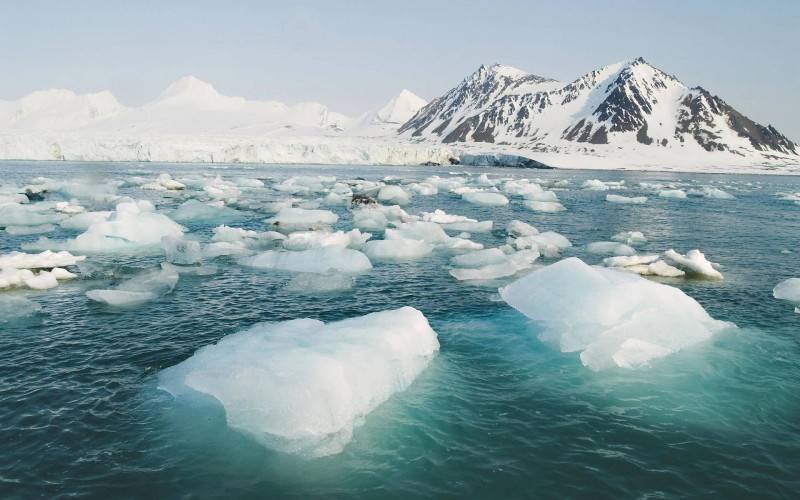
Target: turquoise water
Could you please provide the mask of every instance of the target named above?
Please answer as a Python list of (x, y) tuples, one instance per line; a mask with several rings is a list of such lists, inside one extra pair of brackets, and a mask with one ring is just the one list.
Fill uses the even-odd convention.
[[(407, 210), (414, 213), (436, 209), (494, 222), (498, 230), (514, 218), (566, 235), (575, 246), (565, 253), (596, 264), (602, 257), (585, 254), (581, 246), (625, 230), (641, 230), (649, 239), (640, 252), (699, 249), (722, 266), (725, 281), (668, 280), (701, 303), (714, 318), (734, 322), (740, 327), (638, 370), (589, 371), (574, 353), (564, 353), (537, 340), (537, 328), (496, 297), (496, 288), (509, 280), (483, 285), (458, 283), (446, 271), (447, 257), (439, 254), (413, 263), (378, 263), (349, 290), (331, 294), (305, 294), (283, 290), (291, 274), (243, 268), (231, 260), (218, 259), (219, 272), (210, 276), (182, 275), (174, 293), (134, 309), (113, 309), (88, 302), (84, 293), (158, 264), (164, 257), (90, 257), (94, 273), (44, 292), (0, 292), (22, 294), (42, 306), (42, 312), (29, 319), (0, 324), (0, 496), (7, 497), (356, 497), (630, 497), (699, 496), (794, 497), (800, 486), (800, 317), (790, 304), (772, 299), (771, 290), (781, 279), (800, 275), (800, 206), (778, 199), (776, 192), (800, 192), (800, 179), (790, 177), (582, 171), (526, 171), (493, 169), (491, 175), (571, 180), (571, 189), (557, 192), (568, 212), (536, 215), (515, 202), (504, 208), (477, 207), (448, 194), (415, 198)], [(369, 415), (342, 453), (314, 460), (271, 451), (226, 427), (223, 410), (185, 407), (157, 388), (158, 371), (187, 359), (199, 348), (257, 322), (309, 317), (330, 321), (404, 305), (420, 308), (440, 338), (441, 352), (409, 389), (396, 395)], [(4, 162), (2, 183), (22, 184), (37, 176), (101, 181), (169, 172), (176, 178), (203, 174), (281, 178), (305, 173), (380, 179), (389, 174), (421, 180), (431, 174), (448, 175), (444, 168), (221, 166)], [(641, 181), (718, 186), (735, 195), (736, 200), (661, 199), (634, 187)], [(583, 179), (626, 180), (625, 196), (649, 195), (647, 205), (629, 206), (604, 202), (606, 192), (578, 190)], [(177, 206), (181, 197), (121, 186), (119, 194), (152, 199), (160, 210)], [(0, 235), (0, 251), (9, 252), (39, 237)], [(264, 230), (265, 213), (245, 211), (241, 227)], [(488, 246), (502, 245), (506, 235), (501, 230), (472, 237)], [(217, 222), (184, 224), (206, 241)], [(337, 228), (350, 229), (349, 211), (340, 208)], [(49, 238), (74, 237), (78, 232), (57, 229)]]

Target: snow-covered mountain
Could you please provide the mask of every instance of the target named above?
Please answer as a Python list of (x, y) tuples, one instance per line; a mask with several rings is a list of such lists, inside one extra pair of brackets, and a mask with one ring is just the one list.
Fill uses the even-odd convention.
[(107, 119), (125, 112), (127, 108), (118, 102), (114, 96), (108, 91), (78, 95), (69, 90), (59, 89), (54, 89), (34, 92), (16, 101), (0, 101), (0, 129), (15, 130), (60, 130), (84, 127), (96, 122)]
[(346, 125), (347, 135), (367, 137), (392, 137), (396, 136), (398, 128), (416, 114), (427, 102), (409, 90), (403, 89), (400, 93), (392, 98), (381, 108), (367, 112), (353, 120)]
[(617, 156), (633, 153), (669, 151), (674, 156), (700, 155), (704, 152), (724, 152), (745, 157), (777, 158), (800, 155), (800, 148), (773, 127), (757, 124), (734, 109), (718, 97), (699, 87), (689, 88), (674, 77), (639, 59), (601, 67), (567, 84), (501, 65), (483, 66), (441, 97), (433, 100), (400, 128), (400, 134), (410, 138), (425, 138), (448, 143), (490, 143), (531, 151), (548, 152), (613, 154)]

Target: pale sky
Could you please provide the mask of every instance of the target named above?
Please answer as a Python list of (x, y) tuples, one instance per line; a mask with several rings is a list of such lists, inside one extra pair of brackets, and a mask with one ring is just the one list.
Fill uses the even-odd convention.
[(549, 1), (279, 1), (26, 1), (6, 0), (0, 3), (0, 99), (16, 99), (36, 89), (67, 88), (80, 92), (110, 90), (126, 105), (139, 105), (155, 97), (172, 81), (188, 73), (210, 82), (223, 94), (293, 102), (314, 100), (351, 115), (380, 106), (404, 87), (429, 100), (443, 93), (484, 63), (502, 62), (542, 76), (568, 81), (605, 64), (640, 56), (691, 86), (701, 85), (759, 123), (771, 123), (796, 142), (800, 134), (800, 0)]

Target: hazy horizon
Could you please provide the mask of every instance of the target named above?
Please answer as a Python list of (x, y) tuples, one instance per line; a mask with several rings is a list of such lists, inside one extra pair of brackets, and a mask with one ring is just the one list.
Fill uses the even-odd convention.
[(0, 100), (15, 100), (37, 89), (66, 88), (81, 93), (108, 89), (125, 105), (138, 106), (158, 96), (169, 84), (183, 76), (192, 75), (213, 85), (221, 94), (287, 102), (316, 101), (351, 116), (379, 107), (405, 87), (428, 101), (440, 95), (483, 64), (501, 63), (566, 82), (601, 66), (640, 56), (690, 86), (701, 85), (759, 123), (772, 125), (795, 141), (800, 139), (800, 125), (795, 116), (800, 107), (800, 67), (797, 56), (800, 44), (794, 30), (800, 23), (800, 2), (774, 1), (755, 6), (740, 0), (714, 5), (683, 1), (646, 5), (626, 0), (618, 0), (600, 5), (585, 1), (574, 2), (569, 10), (552, 3), (484, 2), (432, 5), (415, 1), (398, 4), (378, 2), (350, 2), (344, 7), (317, 2), (296, 2), (291, 5), (247, 2), (221, 7), (211, 2), (127, 3), (86, 1), (74, 5), (48, 1), (8, 2), (0, 5), (0, 25), (7, 36), (1, 50), (8, 76), (0, 81)]

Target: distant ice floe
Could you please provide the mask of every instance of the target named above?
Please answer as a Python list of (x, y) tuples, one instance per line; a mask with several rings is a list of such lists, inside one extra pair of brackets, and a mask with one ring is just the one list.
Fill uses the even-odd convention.
[(704, 186), (698, 189), (691, 189), (687, 191), (687, 196), (692, 196), (716, 199), (720, 199), (725, 200), (735, 199), (735, 197), (729, 193), (721, 189), (709, 186)]
[(275, 216), (265, 221), (275, 229), (282, 232), (317, 229), (334, 224), (338, 221), (338, 216), (329, 210), (313, 209), (307, 209), (295, 207), (282, 208)]
[(662, 198), (683, 199), (687, 198), (687, 193), (680, 189), (665, 189), (658, 192), (658, 196)]
[(628, 197), (614, 194), (610, 194), (606, 196), (606, 201), (613, 203), (624, 204), (645, 204), (647, 201), (647, 197), (642, 196), (640, 197)]
[(611, 239), (611, 240), (624, 243), (633, 246), (645, 243), (647, 242), (647, 239), (643, 233), (639, 231), (626, 231), (615, 234)]
[(796, 306), (795, 308), (795, 312), (800, 314), (800, 278), (790, 278), (783, 281), (776, 285), (773, 290), (773, 296), (778, 299), (788, 301)]
[(613, 241), (600, 241), (598, 242), (593, 242), (588, 244), (586, 248), (587, 252), (594, 254), (622, 256), (628, 256), (636, 254), (636, 250), (630, 246), (626, 244)]
[(340, 453), (351, 440), (354, 431), (370, 413), (394, 394), (407, 388), (428, 365), (439, 349), (438, 337), (422, 313), (409, 306), (325, 324), (315, 319), (301, 319), (272, 323), (260, 323), (240, 332), (226, 336), (216, 344), (204, 347), (182, 363), (162, 371), (159, 377), (159, 387), (177, 397), (200, 393), (212, 397), (223, 407), (228, 427), (249, 436), (267, 448), (289, 453), (317, 457)]
[(563, 352), (580, 352), (581, 363), (593, 370), (601, 370), (613, 367), (636, 368), (648, 365), (652, 361), (708, 339), (715, 333), (733, 324), (715, 320), (694, 300), (676, 288), (644, 279), (635, 274), (604, 268), (590, 266), (576, 258), (568, 258), (531, 273), (499, 290), (504, 301), (540, 325), (542, 330), (539, 336), (543, 341), (555, 343)]

